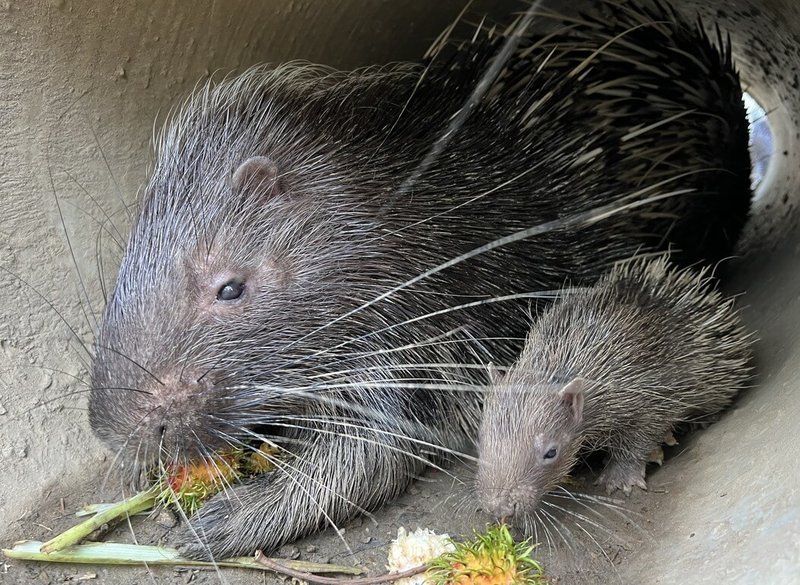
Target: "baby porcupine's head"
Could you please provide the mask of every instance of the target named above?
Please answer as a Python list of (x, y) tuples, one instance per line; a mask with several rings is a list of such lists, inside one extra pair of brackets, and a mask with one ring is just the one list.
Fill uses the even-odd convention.
[(541, 374), (525, 369), (525, 352), (518, 363), (502, 378), (495, 377), (485, 400), (479, 436), (479, 460), (477, 478), (477, 490), (481, 508), (497, 520), (518, 522), (524, 525), (534, 516), (542, 497), (557, 486), (567, 475), (575, 463), (580, 442), (579, 429), (582, 421), (585, 383), (580, 377), (563, 383), (542, 380)]
[(319, 330), (365, 295), (356, 282), (361, 267), (371, 268), (360, 246), (367, 221), (339, 202), (336, 166), (327, 163), (324, 154), (304, 146), (299, 123), (289, 124), (276, 97), (270, 108), (271, 90), (293, 72), (254, 70), (247, 75), (197, 91), (173, 117), (159, 141), (156, 160), (95, 343), (89, 410), (91, 428), (118, 456), (133, 480), (141, 480), (142, 471), (160, 461), (208, 456), (215, 450), (262, 438), (261, 424), (279, 433), (302, 424), (292, 420), (310, 400), (309, 377), (322, 358), (318, 355), (344, 338), (337, 326)]

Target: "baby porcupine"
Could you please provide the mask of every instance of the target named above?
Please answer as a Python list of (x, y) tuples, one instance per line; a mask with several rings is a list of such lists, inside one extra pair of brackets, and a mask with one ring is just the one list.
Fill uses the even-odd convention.
[(477, 487), (482, 508), (498, 518), (515, 518), (523, 523), (534, 514), (542, 497), (561, 483), (574, 466), (580, 451), (606, 450), (610, 458), (598, 480), (610, 492), (620, 488), (628, 494), (634, 485), (645, 489), (645, 467), (651, 453), (658, 448), (676, 423), (700, 419), (723, 410), (750, 377), (751, 339), (734, 308), (734, 302), (714, 290), (708, 273), (670, 267), (667, 257), (654, 260), (640, 259), (619, 264), (591, 288), (566, 290), (563, 297), (543, 313), (532, 326), (523, 351), (511, 369), (495, 379), (486, 397), (480, 431)]

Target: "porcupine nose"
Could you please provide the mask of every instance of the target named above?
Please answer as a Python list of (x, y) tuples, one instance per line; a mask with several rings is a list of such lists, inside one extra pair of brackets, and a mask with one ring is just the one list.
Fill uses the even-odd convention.
[(206, 385), (203, 379), (188, 372), (184, 372), (180, 375), (170, 374), (159, 376), (157, 381), (153, 383), (150, 389), (150, 396), (153, 406), (170, 411), (183, 412), (201, 405), (204, 401), (204, 395), (203, 390)]
[(515, 516), (519, 510), (518, 497), (515, 493), (515, 488), (502, 487), (492, 491), (491, 493), (484, 493), (482, 500), (482, 509), (494, 519), (503, 522), (509, 520)]
[(198, 431), (204, 428), (203, 420), (206, 409), (210, 387), (209, 381), (193, 372), (185, 371), (178, 375), (170, 373), (159, 375), (149, 389), (149, 405), (151, 414), (148, 426), (151, 434), (167, 450), (187, 450), (198, 438)]

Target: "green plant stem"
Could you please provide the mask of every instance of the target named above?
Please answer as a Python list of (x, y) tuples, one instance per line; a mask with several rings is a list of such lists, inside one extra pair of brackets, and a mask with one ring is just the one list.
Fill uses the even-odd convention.
[[(5, 556), (12, 559), (36, 561), (89, 564), (120, 565), (143, 565), (156, 566), (161, 565), (208, 568), (219, 567), (231, 567), (264, 570), (269, 568), (252, 557), (234, 557), (213, 562), (192, 560), (181, 557), (179, 552), (174, 548), (116, 543), (91, 543), (80, 545), (73, 545), (68, 548), (52, 553), (41, 553), (42, 543), (35, 541), (22, 541), (15, 544), (13, 548), (2, 550)], [(363, 572), (359, 567), (314, 563), (305, 561), (281, 559), (268, 559), (280, 566), (305, 574), (318, 573), (333, 573), (359, 575)]]
[(51, 554), (78, 543), (87, 536), (105, 524), (119, 517), (133, 515), (153, 507), (160, 492), (159, 487), (154, 487), (112, 506), (81, 523), (69, 529), (43, 544), (40, 553)]

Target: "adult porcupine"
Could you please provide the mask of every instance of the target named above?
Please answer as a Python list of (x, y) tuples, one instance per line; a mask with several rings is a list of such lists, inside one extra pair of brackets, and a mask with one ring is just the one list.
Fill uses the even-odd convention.
[(634, 484), (645, 489), (645, 464), (677, 423), (721, 412), (750, 378), (751, 340), (730, 300), (725, 300), (713, 288), (708, 274), (670, 268), (666, 258), (621, 263), (591, 288), (572, 291), (543, 312), (530, 329), (524, 350), (512, 368), (494, 382), (486, 397), (480, 431), (477, 485), (482, 507), (498, 518), (515, 519), (530, 530), (542, 497), (561, 483), (574, 466), (580, 450), (607, 450), (610, 458), (598, 481), (610, 491), (621, 488), (628, 493)]
[[(268, 549), (392, 499), (423, 466), (431, 445), (456, 448), (476, 431), (479, 396), (470, 390), (484, 379), (478, 363), (510, 364), (522, 343), (522, 300), (479, 303), (496, 297), (558, 287), (566, 280), (593, 279), (609, 265), (643, 247), (663, 246), (684, 222), (713, 225), (729, 202), (739, 210), (748, 184), (747, 139), (736, 130), (746, 123), (732, 65), (712, 49), (703, 35), (676, 19), (647, 54), (636, 55), (659, 80), (657, 95), (671, 82), (684, 88), (688, 79), (661, 70), (666, 53), (693, 71), (697, 59), (716, 75), (694, 77), (690, 83), (705, 86), (683, 104), (698, 120), (727, 129), (745, 157), (730, 157), (715, 133), (692, 135), (705, 159), (687, 162), (667, 184), (648, 177), (662, 177), (660, 156), (638, 177), (636, 189), (608, 168), (624, 150), (619, 134), (589, 124), (596, 115), (584, 105), (602, 78), (535, 73), (552, 52), (524, 31), (501, 76), (465, 116), (459, 114), (506, 40), (486, 32), (458, 50), (443, 48), (427, 67), (406, 65), (341, 72), (306, 64), (255, 68), (236, 78), (198, 89), (172, 118), (159, 139), (156, 160), (96, 342), (89, 418), (95, 432), (118, 452), (134, 479), (159, 459), (205, 456), (219, 447), (265, 437), (293, 455), (274, 472), (217, 497), (200, 509), (183, 541), (189, 556), (250, 554), (256, 546)], [(550, 220), (562, 228), (497, 247), (411, 282), (414, 278), (469, 250)], [(720, 237), (737, 233), (744, 211), (713, 236), (676, 242), (692, 258), (717, 258)], [(609, 204), (619, 206), (648, 198), (653, 203), (580, 227), (560, 220)], [(723, 206), (712, 180), (727, 185), (729, 175), (742, 177), (744, 189), (733, 189)], [(672, 117), (650, 133), (652, 146), (687, 118)], [(683, 216), (674, 218), (675, 203), (657, 196), (672, 192), (692, 199)], [(689, 33), (697, 44), (688, 55), (674, 50), (671, 43)], [(604, 54), (605, 34), (584, 37)], [(660, 213), (670, 215), (669, 227), (651, 222)], [(715, 88), (729, 88), (735, 96), (717, 96)], [(643, 28), (653, 16), (642, 9)]]

